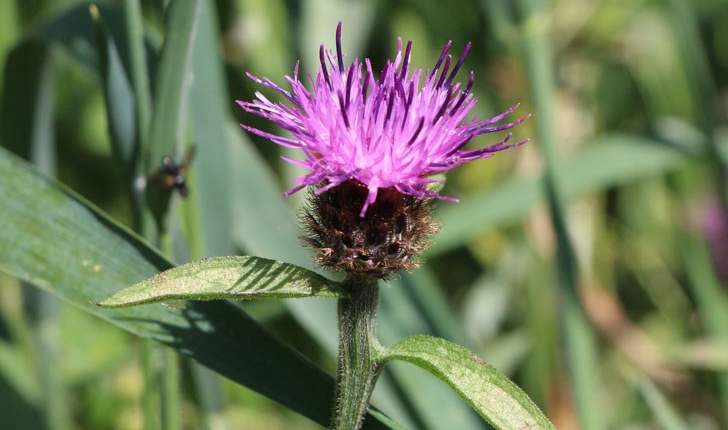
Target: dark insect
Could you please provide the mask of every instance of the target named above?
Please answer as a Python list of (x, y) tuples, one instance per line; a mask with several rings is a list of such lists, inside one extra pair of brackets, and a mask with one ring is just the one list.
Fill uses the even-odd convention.
[(162, 187), (172, 189), (176, 189), (183, 198), (189, 196), (189, 189), (187, 186), (187, 173), (196, 151), (195, 145), (191, 145), (182, 163), (178, 164), (172, 157), (164, 157), (160, 167), (157, 171), (151, 178), (151, 182)]

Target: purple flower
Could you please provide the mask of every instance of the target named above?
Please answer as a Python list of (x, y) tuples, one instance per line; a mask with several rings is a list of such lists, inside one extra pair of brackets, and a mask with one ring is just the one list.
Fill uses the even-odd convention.
[(434, 181), (429, 175), (447, 171), (465, 162), (492, 156), (495, 152), (521, 145), (527, 141), (509, 144), (510, 133), (501, 141), (488, 147), (469, 150), (462, 149), (472, 138), (487, 133), (509, 129), (525, 120), (529, 115), (516, 121), (502, 124), (497, 124), (516, 109), (517, 105), (490, 119), (466, 118), (477, 101), (470, 92), (474, 78), (472, 71), (465, 87), (453, 81), (470, 48), (469, 42), (454, 67), (448, 51), (452, 42), (446, 44), (433, 70), (409, 69), (411, 40), (402, 51), (402, 39), (398, 40), (399, 50), (394, 61), (388, 61), (377, 80), (369, 58), (345, 67), (341, 47), (341, 22), (336, 31), (336, 54), (320, 48), (321, 67), (314, 81), (309, 76), (310, 92), (298, 78), (298, 63), (295, 68), (293, 78), (285, 76), (292, 89), (287, 91), (266, 78), (260, 79), (248, 73), (251, 79), (284, 95), (289, 104), (272, 102), (258, 91), (254, 102), (237, 101), (244, 110), (274, 122), (290, 133), (292, 137), (277, 136), (243, 124), (243, 128), (283, 146), (302, 150), (304, 160), (283, 159), (310, 172), (293, 180), (299, 185), (284, 193), (289, 196), (307, 186), (323, 184), (315, 193), (319, 194), (350, 180), (358, 181), (367, 188), (367, 196), (358, 216), (364, 217), (368, 207), (375, 202), (379, 189), (392, 188), (403, 194), (423, 199), (435, 197), (442, 200), (457, 201), (427, 188)]

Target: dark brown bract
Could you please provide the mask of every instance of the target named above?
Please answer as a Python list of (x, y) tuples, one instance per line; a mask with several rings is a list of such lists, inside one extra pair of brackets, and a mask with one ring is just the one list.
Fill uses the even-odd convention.
[(301, 238), (305, 245), (314, 250), (316, 264), (358, 277), (384, 279), (403, 269), (409, 271), (417, 267), (417, 256), (429, 247), (429, 237), (439, 229), (432, 219), (432, 199), (422, 199), (403, 194), (392, 188), (381, 189), (364, 217), (360, 217), (361, 208), (367, 197), (367, 187), (356, 181), (350, 180), (318, 195), (312, 195), (301, 216), (301, 223), (307, 235)]

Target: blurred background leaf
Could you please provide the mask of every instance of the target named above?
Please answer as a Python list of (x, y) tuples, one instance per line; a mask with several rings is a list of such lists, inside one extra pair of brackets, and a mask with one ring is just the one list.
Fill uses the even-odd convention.
[[(435, 217), (444, 224), (421, 268), (383, 287), (379, 334), (388, 346), (412, 334), (433, 334), (466, 346), (510, 376), (561, 429), (577, 428), (577, 398), (568, 376), (572, 365), (561, 354), (565, 329), (559, 322), (559, 297), (556, 291), (556, 242), (543, 189), (543, 138), (538, 131), (532, 72), (554, 89), (548, 99), (567, 229), (579, 271), (577, 295), (598, 355), (593, 358), (599, 384), (591, 389), (600, 406), (598, 421), (609, 428), (654, 428), (663, 426), (714, 429), (728, 426), (728, 363), (719, 346), (725, 344), (726, 287), (728, 280), (728, 220), (725, 163), (728, 146), (725, 103), (728, 75), (728, 2), (717, 0), (626, 1), (556, 0), (544, 2), (537, 18), (528, 20), (512, 2), (501, 0), (410, 1), (278, 0), (201, 0), (196, 31), (190, 41), (189, 105), (179, 116), (181, 147), (198, 147), (188, 173), (189, 198), (172, 197), (172, 239), (175, 261), (238, 253), (256, 255), (315, 269), (297, 239), (296, 215), (304, 194), (283, 199), (281, 193), (300, 172), (278, 158), (288, 152), (262, 139), (244, 134), (236, 123), (243, 122), (274, 132), (278, 130), (237, 109), (234, 100), (250, 100), (260, 88), (244, 76), (247, 71), (281, 83), (300, 58), (302, 72), (315, 73), (319, 43), (332, 47), (336, 22), (343, 21), (345, 59), (368, 56), (377, 69), (396, 52), (396, 37), (414, 40), (412, 60), (416, 67), (431, 67), (448, 39), (456, 53), (468, 40), (474, 44), (463, 69), (475, 71), (476, 115), (484, 118), (521, 101), (521, 111), (535, 116), (517, 129), (515, 139), (533, 138), (528, 145), (453, 171), (443, 192), (462, 202), (440, 204)], [(142, 131), (158, 95), (159, 52), (170, 21), (165, 20), (165, 1), (109, 1), (98, 4), (104, 35), (100, 39), (85, 2), (78, 0), (4, 0), (0, 17), (0, 144), (54, 176), (120, 222), (135, 229), (136, 197), (129, 177), (139, 173), (120, 161), (119, 142), (148, 145), (149, 133), (131, 134), (130, 123)], [(45, 384), (56, 378), (72, 428), (141, 429), (143, 384), (138, 340), (64, 303), (37, 308), (55, 324), (54, 374), (42, 375), (33, 363), (42, 363), (44, 342), (29, 306), (32, 287), (8, 275), (0, 278), (0, 394), (3, 420), (15, 428), (54, 428)], [(485, 423), (446, 386), (412, 365), (388, 366), (372, 402), (406, 428), (484, 428)], [(183, 426), (190, 428), (318, 428), (315, 424), (227, 379), (214, 383), (215, 414), (205, 418), (194, 369), (182, 364)], [(246, 303), (240, 307), (331, 375), (335, 370), (334, 302), (308, 300)], [(523, 42), (535, 28), (548, 36), (553, 57), (549, 69), (528, 71)], [(490, 143), (488, 135), (470, 144), (474, 147)], [(142, 74), (151, 85), (145, 98)]]

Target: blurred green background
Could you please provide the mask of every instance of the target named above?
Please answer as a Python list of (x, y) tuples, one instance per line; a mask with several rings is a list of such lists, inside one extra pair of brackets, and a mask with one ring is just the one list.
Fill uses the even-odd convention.
[[(444, 2), (432, 0), (202, 0), (191, 51), (188, 102), (175, 155), (180, 160), (189, 144), (198, 148), (189, 173), (190, 198), (173, 198), (173, 251), (178, 263), (205, 256), (238, 253), (257, 255), (311, 267), (308, 256), (296, 243), (295, 213), (302, 203), (303, 193), (284, 199), (280, 195), (300, 172), (280, 160), (280, 155), (296, 156), (269, 142), (243, 134), (237, 122), (277, 131), (256, 117), (243, 114), (233, 101), (253, 99), (255, 90), (277, 97), (246, 78), (246, 71), (282, 84), (299, 58), (306, 74), (317, 71), (319, 44), (333, 48), (336, 23), (342, 21), (345, 58), (370, 57), (376, 70), (397, 52), (396, 37), (413, 40), (412, 64), (430, 69), (448, 39), (457, 55), (468, 40), (474, 45), (462, 69), (475, 71), (476, 115), (490, 117), (520, 101), (520, 113), (534, 116), (516, 129), (514, 139), (532, 138), (530, 144), (451, 171), (443, 194), (459, 198), (462, 203), (440, 203), (436, 216), (443, 226), (421, 268), (383, 287), (379, 332), (386, 345), (413, 333), (434, 334), (469, 347), (520, 385), (559, 428), (718, 429), (728, 426), (728, 203), (726, 165), (728, 158), (728, 0), (557, 0), (553, 1), (459, 0)], [(135, 225), (128, 172), (123, 168), (125, 131), (108, 124), (136, 127), (129, 80), (110, 77), (86, 3), (72, 0), (0, 0), (0, 144), (35, 164), (126, 225)], [(161, 362), (163, 349), (144, 355), (142, 340), (12, 277), (0, 274), (0, 429), (144, 429), (142, 355)], [(238, 429), (319, 428), (316, 424), (247, 389), (183, 360), (180, 368), (182, 399), (179, 415), (183, 428)], [(480, 418), (438, 381), (402, 363), (386, 371), (372, 402), (408, 429), (487, 428)], [(333, 302), (304, 301), (243, 303), (244, 309), (331, 374), (335, 371)], [(165, 31), (164, 1), (140, 2), (153, 100), (166, 82), (156, 72)], [(116, 67), (129, 75), (128, 1), (98, 2), (102, 22), (123, 66)], [(484, 146), (502, 137), (485, 135), (470, 145)]]

